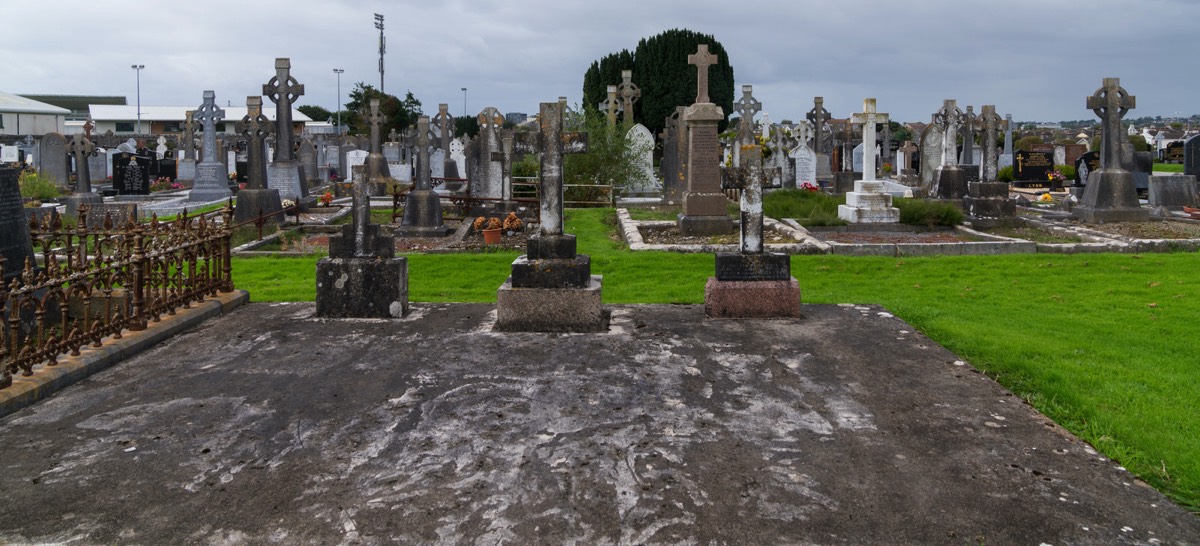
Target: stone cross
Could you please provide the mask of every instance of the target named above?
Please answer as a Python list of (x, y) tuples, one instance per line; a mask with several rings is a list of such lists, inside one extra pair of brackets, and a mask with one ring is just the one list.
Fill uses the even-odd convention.
[(963, 125), (965, 132), (963, 139), (964, 148), (962, 154), (963, 159), (962, 164), (971, 165), (975, 164), (973, 153), (975, 138), (976, 116), (972, 106), (967, 106), (966, 111), (963, 115)]
[(370, 153), (375, 154), (381, 153), (380, 133), (381, 135), (380, 125), (386, 121), (386, 117), (379, 112), (380, 99), (371, 99), (369, 103), (370, 110), (365, 119), (370, 125), (370, 135), (371, 140), (370, 149)]
[(882, 128), (881, 159), (881, 163), (892, 163), (893, 161), (891, 148), (892, 140), (892, 135), (890, 127), (890, 122), (886, 121), (881, 124)]
[(440, 141), (439, 148), (444, 151), (444, 157), (447, 162), (451, 161), (450, 156), (449, 142), (453, 137), (454, 122), (452, 116), (448, 113), (448, 103), (441, 103), (439, 106), (439, 112), (432, 121), (437, 126), (440, 133)]
[(88, 140), (91, 140), (93, 131), (95, 127), (94, 121), (89, 115), (85, 122), (83, 126), (84, 132), (85, 130), (85, 135)]
[(395, 128), (393, 127), (389, 132), (388, 137), (388, 141), (391, 143), (396, 143), (398, 138), (398, 135)]
[(603, 104), (606, 110), (608, 123), (610, 127), (615, 126), (617, 109), (617, 102), (616, 98), (617, 94), (617, 86), (613, 85), (609, 85), (607, 88), (607, 97)]
[(500, 151), (490, 153), (490, 159), (501, 164), (502, 193), (502, 197), (505, 201), (512, 199), (512, 166), (515, 155), (514, 148), (514, 135), (512, 130), (503, 130), (500, 136)]
[(541, 153), (540, 184), (540, 236), (556, 236), (563, 235), (563, 188), (562, 165), (564, 155), (586, 153), (588, 149), (588, 140), (586, 132), (563, 131), (564, 104), (560, 103), (548, 103), (541, 103), (539, 117), (540, 131), (536, 133), (520, 133), (515, 140), (515, 148), (520, 153)]
[(807, 121), (800, 121), (794, 127), (792, 135), (800, 146), (809, 146), (809, 142), (814, 139), (813, 130)]
[(1129, 95), (1127, 91), (1120, 86), (1119, 78), (1104, 78), (1102, 87), (1097, 90), (1093, 95), (1087, 98), (1087, 108), (1091, 109), (1102, 121), (1102, 142), (1101, 165), (1103, 169), (1118, 170), (1125, 170), (1122, 160), (1122, 147), (1127, 141), (1122, 131), (1121, 120), (1129, 110), (1136, 107), (1136, 97)]
[(430, 119), (427, 115), (418, 117), (416, 140), (417, 150), (417, 174), (414, 183), (413, 190), (429, 190), (432, 186), (431, 182), (430, 147)]
[(632, 75), (632, 70), (622, 70), (621, 74), (622, 78), (622, 82), (618, 88), (618, 92), (623, 102), (624, 116), (624, 124), (628, 127), (632, 127), (634, 120), (634, 114), (633, 105), (641, 98), (641, 92), (639, 87), (631, 81)]
[(996, 149), (998, 133), (1001, 128), (1007, 128), (1007, 122), (996, 113), (994, 105), (984, 105), (980, 115), (975, 123), (982, 131), (984, 135), (982, 154), (983, 167), (982, 182), (996, 182), (998, 173), (998, 160)]
[(185, 114), (184, 131), (182, 139), (182, 147), (185, 159), (195, 160), (194, 139), (194, 110), (187, 110)]
[(762, 254), (764, 249), (763, 232), (763, 214), (762, 187), (769, 177), (763, 166), (762, 147), (756, 144), (741, 146), (742, 163), (740, 167), (727, 170), (727, 177), (731, 179), (728, 185), (740, 190), (740, 208), (741, 212), (740, 233), (741, 254)]
[(876, 180), (876, 154), (875, 150), (876, 144), (876, 124), (881, 123), (886, 124), (889, 120), (889, 114), (876, 112), (876, 98), (866, 98), (863, 103), (863, 112), (852, 114), (851, 123), (861, 124), (863, 137), (863, 180), (870, 181)]
[(275, 63), (276, 75), (268, 83), (263, 85), (262, 94), (276, 104), (276, 148), (274, 162), (295, 161), (295, 155), (293, 143), (292, 120), (292, 105), (305, 91), (303, 85), (290, 75), (290, 60), (286, 58), (277, 58)]
[(708, 44), (699, 44), (696, 53), (689, 55), (687, 59), (688, 63), (697, 66), (697, 90), (696, 103), (709, 103), (708, 85), (709, 67), (717, 63), (719, 59), (717, 55), (709, 53)]
[(224, 119), (225, 111), (215, 105), (215, 92), (207, 89), (203, 94), (203, 104), (195, 110), (193, 116), (203, 127), (203, 156), (202, 163), (218, 163), (215, 124)]
[(744, 144), (749, 144), (753, 142), (753, 119), (754, 115), (762, 110), (761, 102), (756, 99), (752, 96), (752, 85), (742, 85), (742, 96), (738, 101), (734, 103), (734, 111), (738, 113), (740, 117), (738, 132), (738, 142)]
[(904, 145), (899, 148), (899, 151), (904, 161), (904, 169), (909, 170), (913, 169), (912, 155), (920, 149), (911, 142), (913, 141), (905, 141)]
[(267, 188), (266, 167), (266, 149), (264, 139), (274, 131), (273, 124), (262, 112), (263, 101), (261, 96), (248, 96), (246, 100), (247, 113), (235, 126), (236, 131), (247, 138), (248, 145), (247, 156), (248, 167), (247, 184), (247, 189), (261, 190)]
[(1012, 121), (1012, 114), (1005, 114), (1005, 133), (1004, 154), (1011, 156), (1013, 153), (1013, 142), (1012, 133), (1014, 129), (1014, 125)]
[(814, 108), (807, 113), (806, 118), (813, 123), (814, 138), (813, 149), (818, 154), (824, 153), (824, 142), (825, 124), (830, 118), (830, 114), (823, 106), (823, 97), (814, 97)]
[(76, 193), (85, 194), (92, 192), (91, 185), (88, 158), (95, 150), (94, 144), (82, 133), (76, 133), (73, 137), (67, 144), (67, 152), (71, 154), (75, 157), (77, 177), (76, 188)]
[(957, 166), (957, 131), (963, 120), (963, 111), (956, 106), (956, 99), (945, 99), (943, 108), (934, 114), (934, 122), (943, 129), (943, 166)]

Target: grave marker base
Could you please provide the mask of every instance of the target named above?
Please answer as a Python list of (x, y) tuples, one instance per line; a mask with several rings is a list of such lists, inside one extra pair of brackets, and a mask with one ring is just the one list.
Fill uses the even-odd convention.
[(602, 276), (592, 275), (586, 288), (515, 288), (511, 276), (499, 289), (497, 295), (497, 320), (493, 328), (495, 331), (512, 332), (602, 332), (608, 329), (611, 312), (603, 308), (601, 298)]
[(409, 311), (407, 259), (403, 257), (382, 259), (378, 257), (350, 258), (332, 258), (326, 257), (317, 262), (317, 283), (316, 312), (318, 317), (343, 318), (402, 318)]
[(710, 318), (790, 318), (800, 317), (801, 295), (798, 281), (790, 276), (787, 280), (741, 281), (722, 281), (710, 276), (705, 287), (705, 314)]

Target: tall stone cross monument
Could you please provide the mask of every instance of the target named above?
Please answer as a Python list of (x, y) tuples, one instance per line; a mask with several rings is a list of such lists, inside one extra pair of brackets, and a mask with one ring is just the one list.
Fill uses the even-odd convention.
[(968, 216), (976, 221), (987, 218), (1013, 217), (1016, 212), (1015, 203), (1009, 196), (1009, 188), (1007, 182), (997, 182), (999, 160), (997, 150), (999, 132), (1008, 123), (996, 113), (994, 105), (984, 105), (979, 116), (973, 121), (974, 128), (983, 132), (982, 159), (982, 176), (979, 182), (968, 182), (968, 194), (963, 199), (964, 208)]
[(454, 121), (453, 116), (448, 112), (448, 103), (441, 103), (439, 106), (439, 112), (432, 120), (437, 129), (439, 138), (439, 148), (443, 153), (443, 177), (448, 178), (459, 178), (460, 173), (458, 173), (457, 164), (451, 157), (450, 142), (453, 138), (454, 126)]
[(962, 119), (964, 129), (962, 159), (961, 163), (965, 165), (974, 165), (976, 160), (974, 153), (975, 131), (977, 124), (977, 117), (972, 106), (968, 105)]
[(708, 52), (708, 44), (699, 44), (696, 53), (688, 56), (688, 63), (697, 66), (697, 102), (686, 109), (683, 116), (687, 131), (687, 188), (683, 197), (683, 211), (678, 220), (680, 230), (685, 236), (727, 234), (731, 232), (733, 227), (726, 212), (725, 197), (721, 191), (720, 154), (717, 126), (725, 117), (720, 107), (710, 102), (708, 91), (708, 71), (710, 66), (718, 62), (718, 57)]
[(95, 145), (82, 133), (77, 133), (67, 142), (66, 151), (74, 157), (75, 161), (77, 177), (75, 193), (65, 198), (66, 211), (69, 216), (77, 216), (80, 205), (89, 206), (103, 202), (103, 198), (92, 191), (90, 175), (89, 156), (95, 151)]
[(1136, 99), (1120, 86), (1119, 78), (1104, 78), (1102, 86), (1091, 96), (1087, 98), (1086, 105), (1102, 120), (1101, 169), (1090, 174), (1080, 203), (1072, 212), (1085, 223), (1121, 222), (1143, 222), (1148, 220), (1149, 211), (1140, 207), (1133, 174), (1126, 169), (1123, 159), (1123, 146), (1127, 139), (1121, 121), (1128, 111), (1136, 107)]
[(515, 146), (519, 153), (541, 153), (541, 179), (539, 231), (527, 240), (527, 253), (513, 261), (511, 275), (498, 290), (496, 329), (506, 331), (599, 331), (608, 328), (608, 314), (601, 305), (601, 277), (591, 275), (589, 255), (577, 253), (575, 236), (563, 232), (563, 191), (562, 162), (565, 154), (584, 153), (588, 150), (587, 133), (563, 131), (565, 105), (561, 102), (545, 102), (540, 105), (538, 132), (517, 134)]
[(851, 223), (895, 223), (899, 221), (899, 210), (891, 206), (891, 195), (883, 192), (884, 184), (876, 180), (876, 124), (888, 122), (889, 114), (877, 112), (875, 98), (866, 98), (863, 103), (863, 112), (851, 114), (850, 122), (862, 125), (863, 143), (863, 179), (854, 181), (854, 191), (846, 192), (846, 205), (840, 205), (838, 209), (839, 218)]
[(622, 70), (621, 74), (622, 78), (622, 82), (618, 87), (618, 92), (622, 100), (624, 113), (622, 117), (626, 130), (634, 125), (634, 114), (633, 105), (641, 98), (641, 92), (639, 87), (631, 81), (632, 77), (632, 70)]
[[(370, 99), (370, 109), (365, 119), (370, 125), (370, 151), (365, 162), (366, 177), (369, 182), (376, 184), (382, 184), (391, 176), (387, 160), (382, 152), (381, 133), (381, 124), (386, 121), (386, 117), (380, 111), (380, 99)], [(375, 194), (374, 188), (368, 185), (368, 191)]]
[(942, 129), (943, 141), (943, 164), (938, 168), (934, 184), (936, 189), (933, 193), (936, 197), (944, 199), (960, 199), (967, 195), (966, 179), (965, 174), (958, 166), (957, 133), (963, 122), (964, 113), (958, 108), (954, 99), (946, 99), (942, 108), (934, 114), (934, 122)]
[[(236, 131), (248, 140), (247, 165), (249, 170), (246, 188), (238, 191), (234, 220), (238, 223), (256, 218), (259, 214), (268, 215), (282, 211), (282, 200), (277, 189), (267, 187), (267, 163), (265, 138), (276, 131), (273, 124), (262, 112), (263, 101), (261, 96), (248, 96), (246, 100), (247, 114), (235, 124)], [(280, 223), (283, 219), (281, 214), (276, 214), (265, 219), (269, 223)]]
[(733, 166), (740, 166), (740, 155), (741, 147), (755, 144), (754, 125), (754, 116), (763, 109), (760, 101), (753, 97), (753, 85), (742, 85), (742, 96), (734, 105), (734, 110), (740, 116), (739, 120), (736, 143), (733, 152)]
[(762, 193), (764, 183), (773, 176), (763, 164), (762, 145), (752, 144), (742, 147), (742, 166), (727, 169), (732, 186), (741, 190), (740, 252), (717, 252), (715, 263), (715, 276), (708, 279), (705, 288), (705, 311), (707, 316), (717, 318), (747, 318), (798, 317), (800, 312), (800, 293), (798, 281), (790, 276), (790, 258), (786, 253), (764, 252)]
[(430, 121), (429, 116), (419, 116), (417, 124), (416, 144), (417, 148), (413, 189), (407, 194), (402, 225), (394, 230), (394, 234), (408, 236), (446, 236), (450, 231), (443, 221), (440, 197), (432, 188)]
[(607, 120), (610, 127), (615, 126), (618, 105), (617, 100), (617, 85), (608, 85), (606, 91), (607, 91), (606, 100), (601, 103), (606, 113)]
[(862, 113), (853, 113), (851, 122), (862, 125), (863, 145), (863, 179), (869, 181), (876, 181), (876, 125), (889, 123), (889, 114), (876, 112), (876, 99), (869, 98), (864, 100), (864, 109)]
[(286, 58), (277, 58), (275, 62), (276, 75), (262, 86), (262, 93), (276, 105), (275, 153), (272, 162), (268, 168), (268, 186), (278, 190), (282, 199), (289, 199), (298, 202), (308, 195), (301, 166), (295, 156), (292, 116), (292, 105), (305, 91), (304, 86), (290, 75), (290, 60)]
[(213, 201), (228, 198), (232, 193), (228, 186), (227, 169), (217, 157), (216, 123), (224, 119), (225, 111), (215, 105), (215, 92), (207, 89), (203, 94), (203, 103), (194, 111), (193, 118), (203, 126), (203, 156), (196, 168), (196, 177), (188, 196), (190, 201)]

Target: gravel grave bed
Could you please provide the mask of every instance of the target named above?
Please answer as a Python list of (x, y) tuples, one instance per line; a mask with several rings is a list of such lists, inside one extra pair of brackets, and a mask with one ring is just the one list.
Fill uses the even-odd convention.
[(824, 241), (851, 244), (887, 244), (910, 243), (951, 243), (974, 242), (980, 240), (954, 231), (912, 232), (827, 232), (813, 231), (812, 235)]
[(1152, 221), (1148, 222), (1124, 222), (1084, 225), (1089, 229), (1135, 239), (1200, 239), (1200, 224), (1168, 221)]
[[(642, 227), (640, 231), (644, 242), (648, 244), (681, 245), (689, 245), (740, 244), (740, 234), (736, 231), (725, 235), (685, 236), (676, 228), (657, 229)], [(797, 243), (795, 239), (790, 236), (764, 228), (764, 244), (780, 244)]]

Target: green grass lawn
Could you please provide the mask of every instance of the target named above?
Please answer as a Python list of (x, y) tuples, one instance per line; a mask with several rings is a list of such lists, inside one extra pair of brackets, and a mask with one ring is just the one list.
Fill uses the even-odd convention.
[[(1200, 278), (1194, 273), (1199, 259), (1195, 253), (1155, 254), (956, 256), (916, 258), (793, 256), (793, 275), (800, 281), (804, 303), (875, 303), (883, 306), (1005, 385), (1032, 405), (1191, 510), (1200, 511), (1200, 338)], [(714, 269), (713, 255), (628, 251), (615, 234), (613, 209), (568, 210), (567, 231), (577, 235), (580, 252), (592, 255), (593, 273), (604, 275), (604, 300), (608, 303), (703, 303), (703, 285)], [(493, 302), (517, 252), (502, 253), (409, 255), (410, 297), (413, 301)], [(253, 301), (314, 301), (316, 257), (300, 258), (234, 258), (234, 284), (251, 292)]]
[(1184, 164), (1174, 164), (1154, 163), (1152, 170), (1156, 172), (1184, 173)]

